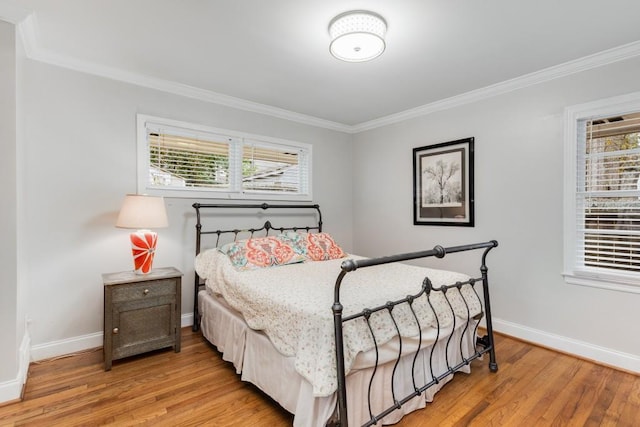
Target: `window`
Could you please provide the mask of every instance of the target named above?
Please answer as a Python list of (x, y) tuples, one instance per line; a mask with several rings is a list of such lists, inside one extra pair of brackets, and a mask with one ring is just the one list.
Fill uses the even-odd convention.
[(566, 162), (567, 166), (565, 188), (566, 201), (565, 212), (565, 280), (569, 283), (609, 288), (640, 293), (640, 93), (568, 108), (566, 115)]
[(306, 144), (212, 128), (138, 114), (138, 192), (174, 197), (277, 200), (311, 200), (311, 146)]

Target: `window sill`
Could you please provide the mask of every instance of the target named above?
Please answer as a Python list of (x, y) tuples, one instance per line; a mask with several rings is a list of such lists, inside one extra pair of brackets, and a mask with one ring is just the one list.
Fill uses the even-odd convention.
[(563, 273), (564, 280), (567, 284), (591, 287), (615, 291), (629, 293), (640, 294), (640, 281), (637, 279), (615, 276), (606, 276), (606, 277), (594, 274), (585, 274), (572, 272), (570, 273)]
[(161, 196), (169, 198), (183, 198), (209, 200), (228, 200), (232, 201), (251, 200), (256, 200), (268, 202), (278, 202), (282, 201), (299, 202), (310, 202), (313, 200), (311, 194), (283, 194), (251, 192), (244, 193), (240, 192), (210, 191), (205, 191), (189, 188), (176, 189), (172, 188), (144, 187), (139, 193), (156, 196)]

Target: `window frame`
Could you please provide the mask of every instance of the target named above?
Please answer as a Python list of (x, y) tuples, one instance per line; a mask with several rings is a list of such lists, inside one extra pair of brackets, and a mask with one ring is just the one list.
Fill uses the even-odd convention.
[[(177, 198), (240, 200), (283, 201), (312, 201), (312, 167), (313, 161), (311, 144), (229, 130), (142, 114), (137, 114), (137, 193)], [(230, 187), (227, 191), (222, 189), (184, 188), (160, 188), (148, 185), (148, 179), (150, 163), (147, 134), (149, 126), (172, 128), (178, 130), (183, 130), (187, 133), (203, 133), (220, 136), (229, 141), (230, 149), (235, 153), (230, 153), (229, 164), (230, 174), (229, 181)], [(299, 158), (301, 169), (306, 170), (306, 176), (302, 175), (300, 181), (301, 189), (299, 193), (288, 193), (271, 191), (267, 190), (263, 191), (252, 190), (245, 192), (242, 187), (242, 157), (243, 145), (245, 141), (249, 144), (255, 143), (276, 149), (288, 149), (301, 150), (305, 154)], [(303, 160), (306, 164), (302, 165)]]
[(565, 282), (569, 284), (594, 287), (633, 293), (640, 293), (640, 274), (611, 271), (604, 272), (591, 269), (578, 265), (576, 254), (578, 249), (577, 234), (578, 225), (577, 216), (578, 212), (577, 199), (578, 155), (578, 126), (581, 121), (632, 113), (640, 111), (640, 91), (624, 95), (571, 106), (565, 109), (564, 156), (564, 250), (563, 275)]

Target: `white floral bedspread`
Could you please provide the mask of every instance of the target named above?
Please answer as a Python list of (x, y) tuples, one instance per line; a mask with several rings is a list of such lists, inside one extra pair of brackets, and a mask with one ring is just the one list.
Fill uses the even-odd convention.
[[(224, 296), (228, 303), (243, 314), (249, 327), (265, 332), (279, 351), (286, 356), (294, 356), (297, 371), (311, 383), (316, 396), (328, 396), (337, 389), (332, 308), (335, 282), (343, 259), (295, 264), (238, 272), (225, 255), (216, 250), (203, 251), (196, 259), (195, 266), (200, 277), (205, 278), (209, 289)], [(428, 275), (435, 288), (470, 279), (463, 274), (395, 263), (359, 269), (346, 275), (341, 287), (341, 301), (344, 307), (344, 316), (419, 292), (424, 278)], [(344, 330), (345, 368), (348, 373), (357, 354), (373, 348), (374, 344), (366, 324), (361, 320), (348, 322)], [(455, 313), (463, 319), (467, 319), (467, 304), (472, 317), (481, 311), (480, 301), (470, 286), (465, 285), (460, 293), (454, 289), (447, 292)], [(389, 341), (397, 332), (389, 315), (382, 312), (371, 316), (371, 324), (379, 345)], [(415, 336), (419, 332), (414, 318), (406, 303), (394, 308), (393, 313), (402, 336)], [(452, 311), (440, 291), (431, 294), (431, 302), (437, 314), (441, 329), (453, 323)], [(424, 296), (413, 302), (422, 327), (437, 327), (437, 322)], [(355, 260), (361, 257), (351, 256)]]

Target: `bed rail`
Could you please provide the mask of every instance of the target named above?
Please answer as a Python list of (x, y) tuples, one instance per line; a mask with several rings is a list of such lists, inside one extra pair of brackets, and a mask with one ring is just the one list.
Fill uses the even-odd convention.
[[(497, 372), (498, 366), (496, 362), (489, 293), (488, 270), (486, 263), (486, 258), (489, 251), (499, 245), (496, 240), (486, 242), (450, 247), (436, 246), (430, 250), (401, 254), (379, 258), (356, 260), (349, 259), (343, 262), (335, 284), (333, 309), (338, 389), (338, 399), (335, 418), (327, 425), (348, 427), (346, 384), (344, 357), (343, 327), (346, 322), (361, 318), (365, 320), (369, 326), (377, 355), (378, 345), (368, 318), (375, 312), (387, 310), (395, 325), (392, 309), (400, 304), (408, 304), (417, 324), (420, 335), (418, 341), (418, 350), (415, 354), (411, 371), (414, 392), (402, 397), (396, 397), (393, 380), (391, 381), (394, 404), (381, 412), (374, 414), (371, 408), (371, 388), (375, 369), (370, 380), (368, 398), (370, 419), (364, 426), (375, 425), (386, 416), (447, 377), (486, 353), (489, 353), (489, 369), (493, 372)], [(428, 257), (442, 258), (448, 254), (479, 249), (484, 249), (480, 269), (481, 277), (434, 288), (430, 279), (425, 276), (420, 293), (395, 301), (390, 301), (381, 306), (366, 309), (358, 313), (343, 317), (343, 306), (340, 300), (340, 288), (343, 280), (347, 274), (361, 268)], [(447, 369), (440, 373), (433, 372), (433, 365), (430, 363), (432, 381), (418, 385), (415, 376), (415, 364), (422, 340), (422, 328), (412, 305), (415, 299), (426, 294), (427, 300), (433, 291), (441, 291), (453, 313), (453, 308), (447, 294), (449, 290), (455, 288), (459, 290), (465, 285), (470, 285), (476, 296), (480, 299), (474, 286), (478, 282), (482, 283), (484, 310), (486, 321), (486, 335), (477, 339), (475, 352), (471, 354), (463, 354), (462, 341), (468, 330), (469, 324), (473, 325), (473, 333), (475, 337), (483, 313), (476, 317), (471, 318), (467, 307), (467, 321), (460, 339), (460, 355), (463, 362), (451, 365), (447, 357)], [(400, 346), (393, 373), (394, 378), (402, 353), (402, 337), (398, 334)], [(449, 335), (446, 344), (446, 350), (448, 355), (452, 335)], [(436, 344), (440, 333), (440, 325), (435, 315), (438, 326)], [(431, 350), (431, 357), (435, 348), (435, 342)], [(453, 317), (455, 329), (455, 313)]]
[[(247, 234), (251, 236), (257, 233), (263, 233), (267, 236), (271, 230), (282, 232), (291, 230), (295, 231), (300, 230), (322, 232), (322, 214), (318, 204), (270, 204), (266, 203), (256, 204), (211, 204), (195, 203), (191, 206), (196, 210), (196, 241), (195, 256), (201, 252), (202, 236), (207, 235), (216, 235), (215, 247), (219, 246), (221, 237), (228, 234), (233, 236), (234, 241), (240, 236)], [(266, 210), (270, 209), (289, 210), (299, 212), (307, 212), (310, 210), (315, 213), (316, 217), (315, 223), (311, 225), (279, 227), (272, 225), (271, 220), (266, 220), (261, 226), (242, 229), (229, 229), (203, 230), (202, 217), (202, 211), (221, 209), (240, 209)], [(194, 281), (194, 290), (193, 323), (192, 330), (195, 332), (199, 330), (200, 324), (200, 316), (198, 306), (198, 293), (203, 285), (199, 276), (196, 271)]]

